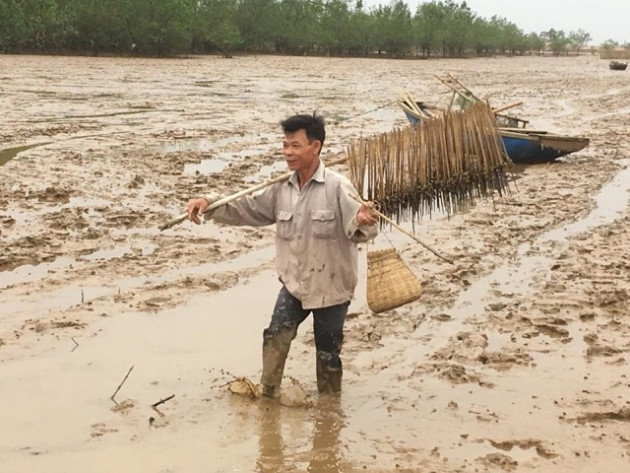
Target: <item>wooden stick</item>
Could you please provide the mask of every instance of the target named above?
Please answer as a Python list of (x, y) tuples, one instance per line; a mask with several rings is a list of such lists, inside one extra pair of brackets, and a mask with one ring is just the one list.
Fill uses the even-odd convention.
[(173, 394), (169, 396), (158, 401), (151, 405), (152, 408), (155, 408), (164, 403), (174, 398), (175, 396), (175, 394)]
[(454, 90), (453, 92), (447, 109), (447, 113), (450, 112), (454, 102), (456, 96), (456, 92)]
[[(372, 208), (371, 210), (377, 214), (381, 218), (392, 225), (398, 230), (410, 237), (420, 244), (439, 258), (451, 264), (455, 264), (453, 261), (445, 257), (440, 254), (435, 250), (423, 242), (418, 238), (414, 235), (403, 228), (376, 209)], [(352, 194), (349, 194), (351, 198), (361, 203), (365, 203), (360, 197)]]
[[(274, 184), (288, 180), (292, 173), (290, 172), (270, 180), (245, 189), (218, 200), (210, 204), (203, 212), (207, 213), (217, 208), (241, 197), (252, 193)], [(158, 227), (162, 231), (170, 228), (188, 219), (188, 213), (184, 213), (168, 222)], [(342, 163), (346, 161), (348, 157), (343, 157), (325, 164), (330, 166)]]
[[(452, 90), (464, 99), (472, 103), (473, 103), (479, 100), (471, 91), (461, 84), (458, 80), (451, 76), (449, 76), (449, 80), (446, 80), (436, 75), (434, 76)], [(451, 81), (458, 85), (463, 91), (454, 86)]]
[(110, 399), (115, 403), (118, 404), (115, 400), (114, 398), (121, 388), (127, 379), (134, 367), (133, 364), (128, 371), (124, 378), (116, 390), (112, 395)]
[(521, 101), (520, 101), (500, 107), (492, 110), (495, 114), (506, 110), (512, 108), (522, 105), (524, 103)]

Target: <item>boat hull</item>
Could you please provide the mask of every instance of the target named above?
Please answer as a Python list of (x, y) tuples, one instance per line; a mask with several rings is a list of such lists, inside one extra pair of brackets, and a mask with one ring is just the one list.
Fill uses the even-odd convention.
[(512, 132), (499, 130), (508, 156), (514, 163), (528, 164), (532, 164), (552, 162), (561, 157), (580, 150), (587, 146), (590, 141), (586, 138), (565, 136), (542, 132), (531, 133), (529, 132)]
[[(517, 131), (514, 129), (509, 130), (499, 129), (499, 132), (503, 141), (507, 155), (514, 163), (523, 164), (536, 164), (552, 162), (561, 157), (580, 150), (587, 146), (589, 142), (588, 138), (574, 137), (543, 132), (534, 132), (523, 129)], [(418, 117), (405, 112), (408, 120), (412, 125), (416, 125), (419, 121)]]

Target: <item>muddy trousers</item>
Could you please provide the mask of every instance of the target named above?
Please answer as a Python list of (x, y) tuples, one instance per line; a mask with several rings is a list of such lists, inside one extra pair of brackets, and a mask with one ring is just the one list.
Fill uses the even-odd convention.
[(313, 312), (313, 324), (316, 352), (316, 373), (318, 390), (322, 393), (335, 393), (341, 391), (342, 369), (342, 363), (340, 357), (341, 348), (343, 341), (343, 327), (348, 308), (349, 302), (323, 308), (310, 310), (303, 309), (301, 301), (294, 297), (283, 287), (280, 291), (276, 302), (269, 327), (263, 331), (263, 369), (261, 384), (274, 388), (280, 385), (287, 356), (289, 352), (291, 341), (295, 338), (299, 325)]

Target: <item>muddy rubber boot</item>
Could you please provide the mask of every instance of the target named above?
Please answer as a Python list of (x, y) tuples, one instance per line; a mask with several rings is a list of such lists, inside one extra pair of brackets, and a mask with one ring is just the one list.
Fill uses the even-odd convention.
[(319, 393), (326, 394), (332, 394), (341, 392), (342, 378), (342, 373), (343, 371), (341, 365), (337, 368), (331, 368), (323, 365), (320, 360), (317, 360), (316, 365), (317, 385)]
[(293, 333), (288, 331), (279, 333), (274, 335), (265, 330), (263, 336), (263, 348), (262, 352), (263, 362), (263, 370), (261, 378), (262, 394), (268, 397), (273, 397), (277, 394), (282, 378), (285, 364), (293, 337)]

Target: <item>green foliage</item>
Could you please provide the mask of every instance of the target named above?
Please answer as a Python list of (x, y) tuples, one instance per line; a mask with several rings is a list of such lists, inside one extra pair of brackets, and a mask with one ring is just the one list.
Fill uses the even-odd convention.
[(375, 18), (374, 25), (376, 36), (376, 47), (380, 53), (384, 51), (393, 56), (402, 56), (408, 53), (411, 48), (413, 43), (411, 15), (406, 3), (401, 0), (397, 0), (386, 6), (379, 6), (375, 13)]
[(550, 29), (549, 31), (543, 32), (543, 36), (545, 36), (548, 44), (550, 48), (554, 55), (560, 55), (566, 52), (569, 45), (570, 41), (566, 34), (561, 30)]
[(326, 39), (322, 35), (322, 16), (324, 8), (322, 0), (281, 0), (276, 11), (276, 21), (271, 25), (272, 35), (276, 48), (279, 52), (294, 54), (304, 54), (311, 50), (315, 44), (319, 43), (324, 48)]
[(243, 46), (246, 51), (264, 51), (273, 44), (277, 31), (276, 26), (280, 24), (280, 4), (275, 0), (237, 0), (236, 15), (236, 24), (243, 38)]
[(577, 53), (588, 44), (588, 42), (592, 40), (591, 35), (582, 29), (578, 29), (577, 31), (570, 32), (568, 39), (571, 46)]
[(446, 22), (446, 11), (441, 2), (428, 2), (420, 5), (417, 10), (414, 20), (414, 32), (417, 39), (417, 44), (426, 56), (431, 57), (431, 51), (439, 48), (444, 29)]
[(563, 54), (570, 50), (579, 53), (591, 40), (590, 34), (582, 30), (566, 33), (552, 29), (539, 35), (532, 33), (526, 35), (514, 24), (496, 15), (488, 19), (478, 17), (464, 1), (436, 0), (421, 2), (413, 14), (403, 0), (383, 0), (383, 4), (366, 10), (363, 0), (0, 0), (0, 52), (71, 52), (95, 54), (121, 54), (169, 56), (185, 53), (207, 53), (218, 52), (227, 56), (236, 51), (249, 52), (300, 54), (369, 55), (375, 53), (397, 57), (421, 55), (428, 57), (435, 55), (458, 57), (473, 53), (478, 55), (539, 53), (549, 49), (555, 54)]
[(605, 50), (611, 50), (616, 48), (620, 45), (619, 44), (618, 42), (611, 39), (609, 39), (602, 43), (601, 47)]

